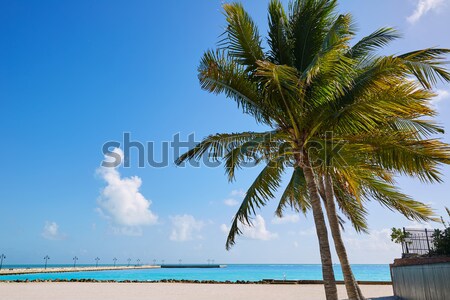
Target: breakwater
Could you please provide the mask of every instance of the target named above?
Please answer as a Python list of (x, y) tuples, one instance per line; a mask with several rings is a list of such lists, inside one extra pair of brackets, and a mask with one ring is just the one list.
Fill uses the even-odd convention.
[(115, 266), (117, 267), (110, 266), (88, 267), (68, 267), (46, 268), (12, 268), (4, 269), (0, 270), (0, 276), (5, 275), (17, 275), (28, 274), (51, 273), (62, 273), (75, 272), (98, 271), (126, 270), (145, 269), (152, 269), (161, 268), (161, 266), (155, 265), (144, 265), (140, 266)]

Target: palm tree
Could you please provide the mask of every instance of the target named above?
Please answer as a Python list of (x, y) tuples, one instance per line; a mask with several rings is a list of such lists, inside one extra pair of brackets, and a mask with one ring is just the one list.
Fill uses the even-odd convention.
[[(364, 63), (353, 83), (363, 93), (365, 99), (352, 93), (347, 93), (333, 100), (339, 104), (343, 98), (347, 103), (336, 110), (336, 105), (321, 107), (323, 120), (332, 121), (326, 125), (334, 134), (341, 134), (347, 146), (351, 146), (350, 156), (343, 161), (345, 171), (339, 173), (336, 164), (331, 167), (325, 164), (329, 169), (318, 177), (320, 193), (324, 201), (333, 238), (343, 272), (348, 294), (351, 299), (364, 299), (353, 277), (339, 228), (340, 224), (335, 206), (335, 198), (342, 205), (359, 202), (361, 198), (373, 197), (388, 207), (399, 211), (410, 219), (429, 220), (433, 212), (421, 203), (413, 200), (396, 189), (392, 174), (396, 173), (419, 177), (421, 180), (430, 182), (441, 181), (437, 166), (441, 163), (449, 163), (449, 146), (436, 140), (426, 138), (433, 134), (440, 134), (444, 130), (425, 117), (434, 116), (435, 112), (427, 102), (434, 96), (430, 90), (437, 77), (448, 81), (450, 77), (448, 72), (441, 67), (443, 54), (448, 53), (448, 49), (428, 49), (411, 52), (397, 57), (377, 57), (373, 50), (400, 36), (392, 28), (381, 28), (363, 39), (347, 51), (346, 55), (358, 61), (363, 57)], [(361, 125), (371, 121), (377, 127), (342, 129), (334, 116), (344, 117), (351, 110), (362, 115), (352, 118), (354, 123), (358, 123), (358, 118), (362, 116)], [(364, 216), (367, 211), (361, 205), (353, 207), (351, 215), (347, 213), (357, 231), (365, 231), (367, 227)], [(359, 151), (364, 156), (356, 163), (355, 154)], [(413, 82), (407, 75), (416, 77), (417, 82)], [(353, 191), (344, 187), (343, 178), (347, 187), (352, 185)], [(350, 171), (349, 162), (353, 162), (353, 172)], [(389, 68), (379, 68), (381, 62)], [(323, 159), (332, 159), (331, 153), (327, 153), (328, 157)], [(339, 197), (335, 192), (335, 184), (338, 191)], [(348, 195), (342, 195), (345, 189)], [(422, 84), (422, 90), (417, 84)]]
[[(424, 133), (438, 133), (441, 129), (420, 117), (434, 115), (425, 102), (434, 95), (428, 90), (438, 77), (449, 80), (450, 76), (441, 66), (440, 57), (449, 50), (441, 49), (426, 49), (398, 56), (377, 57), (371, 52), (398, 36), (392, 29), (381, 29), (350, 47), (348, 43), (354, 34), (350, 15), (336, 15), (336, 0), (301, 0), (293, 2), (287, 15), (279, 1), (275, 0), (269, 4), (269, 50), (264, 53), (260, 36), (256, 26), (240, 4), (225, 4), (224, 8), (228, 26), (219, 50), (205, 52), (199, 68), (199, 78), (203, 89), (215, 93), (223, 93), (237, 102), (244, 112), (272, 130), (260, 133), (251, 132), (211, 135), (194, 148), (178, 158), (177, 165), (188, 159), (199, 159), (204, 153), (217, 160), (224, 159), (229, 180), (234, 180), (236, 170), (249, 162), (266, 165), (250, 187), (233, 221), (227, 241), (228, 250), (235, 242), (235, 237), (241, 233), (240, 224), (251, 225), (251, 215), (273, 197), (275, 192), (280, 186), (282, 174), (289, 168), (293, 169), (291, 179), (281, 197), (277, 213), (281, 215), (284, 207), (288, 206), (304, 213), (312, 209), (320, 250), (325, 290), (327, 299), (336, 299), (337, 295), (327, 230), (321, 203), (321, 197), (324, 202), (344, 275), (347, 291), (351, 300), (363, 298), (352, 275), (339, 229), (342, 220), (338, 218), (334, 204), (335, 199), (342, 211), (359, 231), (368, 230), (361, 198), (367, 199), (374, 198), (390, 208), (398, 210), (408, 217), (422, 220), (430, 217), (433, 213), (428, 207), (405, 196), (394, 188), (391, 173), (398, 172), (411, 175), (421, 174), (425, 178), (437, 179), (435, 168), (438, 163), (449, 161), (445, 144), (430, 140), (422, 140)], [(317, 151), (317, 145), (328, 145), (327, 133), (330, 129), (337, 135), (330, 142), (345, 141), (344, 152), (358, 151), (358, 155), (344, 155), (345, 159), (339, 162), (341, 154), (328, 151)], [(405, 80), (414, 75), (423, 88), (419, 87), (415, 81)]]

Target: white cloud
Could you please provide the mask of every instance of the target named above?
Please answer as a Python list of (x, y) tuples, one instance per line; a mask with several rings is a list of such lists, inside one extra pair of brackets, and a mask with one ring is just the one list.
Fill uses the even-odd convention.
[(61, 240), (65, 238), (67, 236), (64, 234), (59, 232), (59, 225), (55, 222), (50, 222), (46, 221), (41, 235), (46, 239), (53, 240)]
[[(139, 191), (142, 184), (141, 178), (134, 176), (127, 178), (122, 178), (117, 168), (99, 167), (96, 172), (106, 181), (107, 186), (102, 189), (100, 196), (97, 201), (98, 205), (97, 209), (101, 214), (111, 222), (113, 232), (118, 234), (133, 235), (141, 235), (141, 225), (149, 225), (157, 223), (158, 218), (150, 209), (151, 201), (145, 198)], [(123, 153), (120, 149), (116, 148), (112, 151), (118, 154), (123, 158)]]
[(170, 236), (170, 240), (175, 241), (181, 242), (186, 241), (197, 239), (201, 239), (200, 231), (204, 227), (205, 223), (197, 220), (191, 215), (183, 214), (185, 215), (178, 215), (171, 218), (173, 228)]
[(241, 201), (238, 200), (242, 200), (245, 196), (245, 192), (242, 190), (233, 190), (230, 194), (231, 197), (224, 200), (223, 203), (228, 206), (237, 206)]
[[(430, 223), (426, 222), (423, 222), (413, 221), (404, 227), (407, 229), (429, 229), (433, 230), (436, 226), (432, 226)], [(435, 222), (434, 224), (436, 224)], [(440, 223), (439, 224), (440, 226)]]
[(287, 214), (282, 217), (283, 218), (277, 217), (273, 218), (271, 222), (273, 224), (281, 224), (294, 223), (298, 223), (300, 220), (300, 218), (298, 214)]
[[(354, 263), (367, 263), (367, 257), (370, 257), (372, 263), (392, 263), (395, 258), (401, 257), (402, 249), (400, 244), (397, 244), (391, 241), (391, 228), (383, 228), (376, 230), (370, 230), (370, 234), (358, 234), (354, 232), (347, 232), (343, 233), (343, 239), (347, 249), (350, 260)], [(412, 229), (422, 229), (426, 228), (429, 229), (436, 228), (435, 224), (421, 223), (413, 221), (405, 225), (405, 228)]]
[(418, 0), (417, 6), (416, 7), (413, 13), (408, 17), (407, 18), (408, 22), (413, 23), (417, 22), (421, 17), (430, 11), (436, 11), (444, 4), (444, 0)]
[(431, 102), (434, 106), (437, 106), (437, 104), (445, 99), (449, 98), (450, 96), (450, 92), (446, 90), (442, 90), (438, 89), (437, 91), (436, 89), (436, 97), (433, 98)]
[(343, 235), (343, 239), (347, 247), (347, 249), (351, 249), (352, 251), (357, 250), (360, 252), (366, 251), (389, 252), (395, 251), (397, 253), (400, 246), (391, 241), (390, 235), (392, 229), (386, 228), (379, 230), (371, 230), (369, 234), (360, 234), (352, 233)]
[(228, 226), (225, 224), (221, 224), (220, 227), (220, 229), (223, 233), (228, 234), (229, 230)]
[(246, 194), (243, 190), (239, 189), (240, 190), (234, 190), (231, 192), (231, 196), (239, 197), (240, 198), (244, 198)]
[(224, 200), (224, 204), (228, 206), (236, 206), (240, 203), (238, 201), (232, 198), (229, 198)]
[(316, 229), (315, 227), (311, 227), (309, 228), (308, 228), (304, 230), (301, 230), (297, 233), (301, 236), (308, 236), (315, 235), (316, 233)]
[[(268, 241), (278, 237), (277, 233), (270, 232), (266, 227), (265, 219), (260, 215), (256, 215), (255, 219), (252, 221), (252, 226), (242, 224), (241, 231), (242, 229), (242, 237), (250, 239)], [(228, 234), (229, 230), (228, 226), (224, 224), (220, 226), (221, 231)]]

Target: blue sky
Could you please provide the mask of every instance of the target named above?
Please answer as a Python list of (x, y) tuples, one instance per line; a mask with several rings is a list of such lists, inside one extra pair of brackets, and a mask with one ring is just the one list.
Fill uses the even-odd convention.
[[(250, 117), (242, 115), (231, 100), (201, 91), (197, 79), (197, 66), (204, 50), (215, 47), (225, 24), (220, 1), (3, 1), (0, 5), (0, 121), (2, 171), (0, 175), (0, 253), (6, 253), (8, 263), (40, 263), (47, 253), (53, 263), (70, 263), (76, 254), (80, 263), (95, 263), (94, 258), (100, 257), (102, 263), (111, 263), (114, 256), (124, 263), (128, 257), (146, 262), (153, 260), (203, 262), (210, 258), (226, 263), (320, 263), (312, 217), (289, 215), (283, 220), (274, 219), (274, 202), (262, 210), (256, 220), (256, 228), (246, 230), (245, 235), (230, 252), (225, 251), (226, 230), (246, 188), (257, 174), (257, 169), (244, 170), (238, 174), (236, 183), (228, 183), (222, 168), (176, 168), (172, 162), (165, 168), (139, 167), (133, 159), (130, 168), (99, 170), (103, 158), (102, 145), (109, 140), (122, 141), (123, 133), (130, 132), (132, 140), (154, 142), (157, 158), (161, 153), (161, 144), (178, 133), (184, 141), (190, 133), (195, 133), (197, 140), (211, 133), (262, 130)], [(341, 1), (340, 10), (354, 14), (361, 37), (382, 26), (395, 26), (405, 37), (386, 48), (386, 53), (399, 53), (431, 46), (450, 47), (450, 37), (446, 31), (450, 26), (450, 4), (443, 0)], [(400, 248), (389, 241), (388, 228), (395, 226), (420, 226), (373, 203), (369, 205), (371, 235), (358, 235), (349, 227), (345, 233), (350, 258), (353, 263), (387, 263), (400, 254)], [(416, 180), (403, 178), (398, 181), (403, 190), (421, 201), (432, 204), (439, 215), (443, 215), (450, 185), (450, 169), (443, 169), (445, 184), (425, 185)], [(438, 121), (450, 129), (450, 86), (438, 85), (437, 94)], [(263, 34), (266, 30), (267, 1), (243, 1)], [(448, 132), (443, 139), (450, 143)]]

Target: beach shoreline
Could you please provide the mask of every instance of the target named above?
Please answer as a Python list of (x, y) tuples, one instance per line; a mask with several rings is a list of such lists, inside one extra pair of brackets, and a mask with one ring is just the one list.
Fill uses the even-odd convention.
[[(252, 299), (267, 300), (272, 299), (295, 300), (320, 300), (325, 299), (323, 286), (319, 284), (291, 284), (287, 285), (281, 284), (214, 284), (164, 283), (97, 283), (87, 282), (83, 283), (73, 282), (40, 282), (14, 283), (0, 282), (0, 298), (12, 300), (25, 299), (68, 300), (78, 300), (82, 299), (99, 300), (106, 299), (110, 300), (123, 299), (135, 300), (146, 299), (171, 300), (179, 299), (190, 300), (205, 300)], [(361, 285), (361, 289), (367, 298), (378, 299), (393, 299), (392, 285)], [(345, 285), (338, 284), (339, 299), (346, 299)]]
[[(166, 283), (195, 284), (236, 284), (243, 285), (241, 284), (256, 285), (269, 285), (267, 284), (276, 285), (323, 285), (323, 280), (287, 280), (265, 279), (257, 281), (241, 280), (233, 281), (227, 280), (223, 281), (213, 280), (178, 279), (143, 280), (134, 280), (128, 279), (122, 280), (106, 279), (102, 280), (86, 278), (82, 278), (80, 279), (22, 279), (0, 280), (0, 282), (9, 283), (82, 283), (144, 283), (151, 284)], [(392, 281), (361, 281), (357, 280), (357, 283), (361, 285), (392, 285)], [(343, 280), (336, 280), (336, 284), (345, 284)]]

